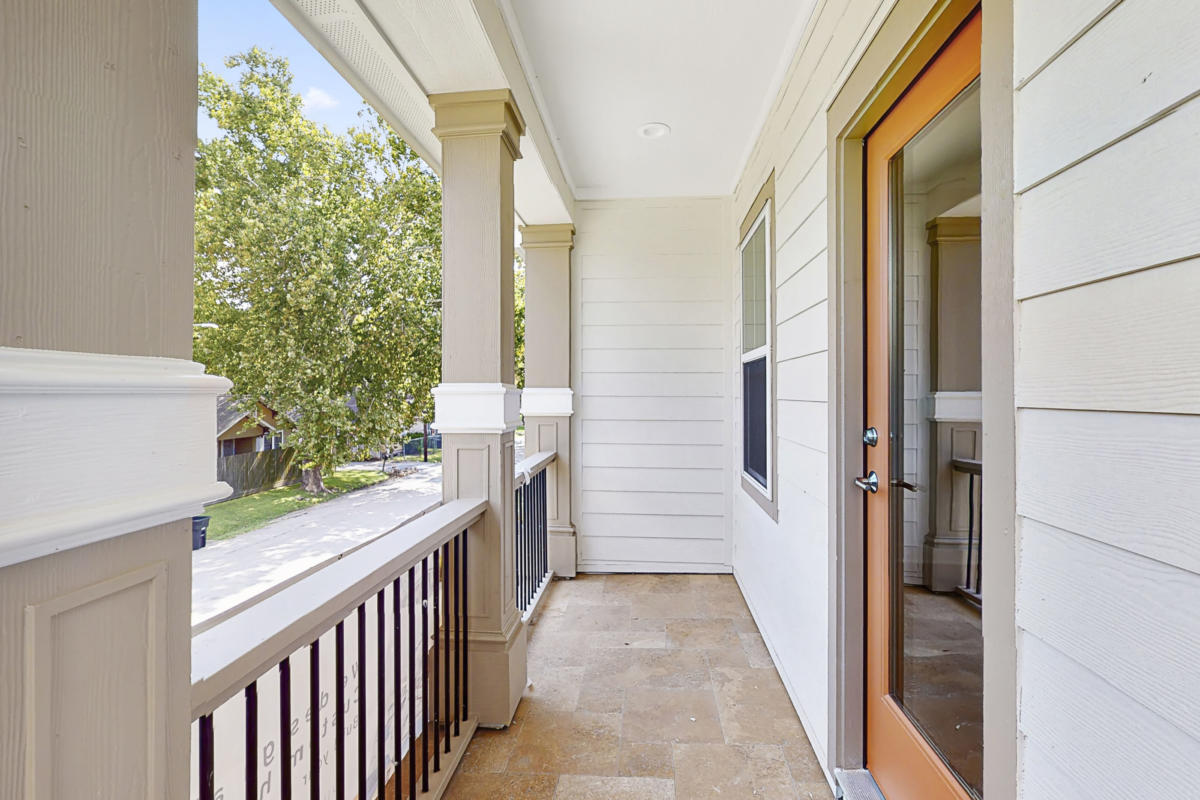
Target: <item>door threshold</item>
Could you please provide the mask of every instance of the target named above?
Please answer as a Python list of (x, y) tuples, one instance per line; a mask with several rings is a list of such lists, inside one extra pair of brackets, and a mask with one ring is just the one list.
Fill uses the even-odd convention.
[(841, 770), (836, 768), (834, 775), (837, 782), (837, 797), (841, 800), (886, 800), (870, 773), (868, 769)]

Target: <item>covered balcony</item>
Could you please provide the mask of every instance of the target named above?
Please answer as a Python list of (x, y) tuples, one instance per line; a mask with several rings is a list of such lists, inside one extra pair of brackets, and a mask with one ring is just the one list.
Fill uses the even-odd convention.
[[(441, 297), (442, 335), (434, 426), (442, 440), (441, 502), (410, 519), (389, 519), (349, 549), (193, 627), (189, 519), (230, 492), (214, 471), (214, 408), (231, 383), (193, 360), (197, 98), (196, 6), (193, 0), (6, 0), (0, 104), (0, 800), (199, 800), (779, 798), (949, 800), (1194, 796), (1190, 766), (1200, 762), (1200, 701), (1187, 667), (1200, 657), (1200, 558), (1193, 484), (1197, 418), (1198, 188), (1197, 9), (1179, 0), (1049, 3), (1032, 0), (612, 0), (270, 0), (425, 163), (440, 186)], [(514, 257), (526, 265), (524, 387), (515, 368)]]

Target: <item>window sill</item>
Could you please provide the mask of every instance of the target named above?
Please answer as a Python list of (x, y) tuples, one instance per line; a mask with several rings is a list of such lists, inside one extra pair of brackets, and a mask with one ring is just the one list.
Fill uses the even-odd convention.
[(743, 491), (769, 516), (772, 521), (778, 523), (778, 505), (776, 501), (766, 496), (760, 485), (754, 482), (743, 474), (740, 479)]

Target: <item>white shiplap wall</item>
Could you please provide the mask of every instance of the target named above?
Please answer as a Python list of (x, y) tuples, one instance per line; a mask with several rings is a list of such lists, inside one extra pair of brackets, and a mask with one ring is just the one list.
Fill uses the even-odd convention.
[(1200, 472), (1200, 184), (1200, 9), (1193, 0), (1071, 0), (1060, 4), (1015, 0), (1015, 180), (1018, 196), (1014, 246), (1019, 341), (1016, 371), (1019, 551), (1017, 597), (1022, 798), (1192, 797), (1197, 795), (1192, 767), (1200, 762), (1200, 536), (1200, 508), (1194, 495)]
[[(768, 175), (774, 169), (776, 189), (776, 284), (778, 495), (778, 524), (741, 489), (740, 361), (735, 346), (727, 364), (734, 393), (732, 450), (729, 465), (733, 488), (734, 571), (822, 765), (831, 770), (828, 759), (830, 611), (829, 575), (832, 552), (828, 526), (828, 282), (828, 168), (826, 108), (893, 2), (889, 0), (829, 0), (818, 4), (734, 193), (731, 225), (735, 230)], [(740, 264), (733, 250), (724, 261), (733, 298), (729, 341), (740, 342)]]
[(578, 204), (572, 271), (572, 381), (577, 395), (573, 429), (574, 460), (580, 467), (574, 485), (580, 571), (729, 571), (729, 385), (727, 376), (729, 297), (724, 266), (734, 234), (728, 228), (729, 206), (725, 198), (586, 202)]

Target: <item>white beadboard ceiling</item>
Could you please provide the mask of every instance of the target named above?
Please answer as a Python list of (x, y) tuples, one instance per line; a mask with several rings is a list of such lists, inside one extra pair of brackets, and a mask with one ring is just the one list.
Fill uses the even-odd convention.
[[(508, 27), (563, 167), (577, 199), (722, 195), (730, 193), (777, 92), (816, 0), (501, 0)], [(641, 137), (637, 129), (652, 121), (671, 125), (671, 136), (654, 140)]]

